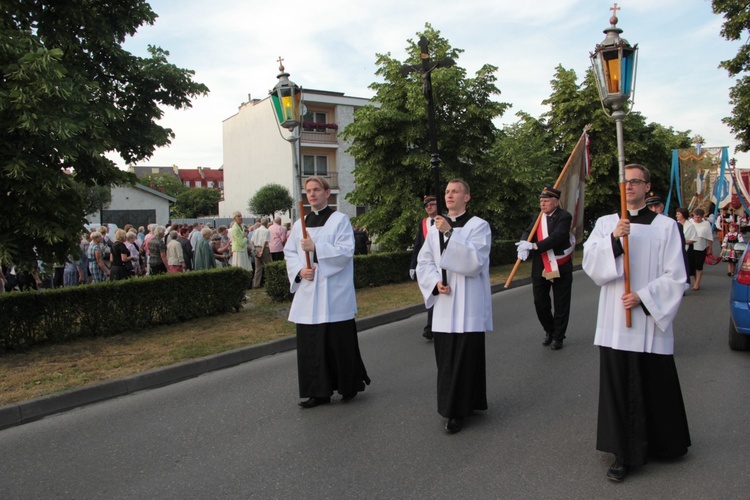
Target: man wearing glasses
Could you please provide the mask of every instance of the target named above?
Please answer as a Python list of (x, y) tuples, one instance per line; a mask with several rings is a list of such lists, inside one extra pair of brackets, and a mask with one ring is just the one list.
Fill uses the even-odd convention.
[[(685, 455), (691, 443), (682, 395), (673, 355), (673, 321), (687, 285), (679, 231), (671, 219), (650, 210), (646, 205), (646, 194), (650, 189), (650, 171), (641, 165), (632, 164), (625, 167), (627, 218), (614, 214), (601, 217), (584, 246), (583, 269), (601, 289), (594, 342), (600, 350), (600, 382), (597, 439), (597, 450), (615, 454), (615, 460), (607, 472), (608, 480), (622, 481), (630, 468), (645, 464), (649, 458), (672, 459)], [(627, 235), (629, 240), (630, 292), (625, 293), (622, 237)], [(626, 326), (625, 310), (631, 310), (631, 327)]]
[[(413, 251), (410, 268), (410, 276), (412, 280), (416, 279), (417, 258), (426, 238), (429, 228), (435, 224), (435, 217), (438, 215), (437, 210), (437, 205), (435, 196), (426, 196), (423, 201), (424, 208), (428, 216), (421, 220), (416, 235), (413, 246)], [(424, 328), (422, 336), (428, 340), (433, 340), (432, 325), (433, 307), (427, 308), (427, 323)]]

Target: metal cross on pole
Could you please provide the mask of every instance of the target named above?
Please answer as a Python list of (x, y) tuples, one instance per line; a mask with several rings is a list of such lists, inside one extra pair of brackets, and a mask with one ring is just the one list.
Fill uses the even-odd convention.
[[(422, 89), (426, 102), (428, 121), (428, 130), (430, 143), (431, 165), (433, 176), (434, 191), (437, 205), (438, 214), (443, 214), (443, 198), (440, 185), (440, 171), (441, 160), (439, 155), (435, 119), (435, 113), (432, 88), (431, 73), (437, 68), (449, 68), (455, 65), (453, 59), (447, 57), (439, 61), (431, 60), (429, 52), (429, 42), (423, 34), (419, 41), (421, 64), (417, 65), (403, 65), (400, 72), (405, 75), (412, 72), (419, 73), (422, 79)], [(442, 233), (439, 233), (440, 248), (441, 254), (445, 248), (445, 241)], [(443, 284), (447, 284), (446, 273), (443, 269)]]

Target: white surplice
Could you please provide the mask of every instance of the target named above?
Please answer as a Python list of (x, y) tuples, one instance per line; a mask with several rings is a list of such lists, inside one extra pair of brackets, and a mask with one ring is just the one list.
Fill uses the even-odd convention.
[(624, 268), (622, 256), (614, 257), (611, 235), (620, 217), (614, 214), (600, 218), (584, 246), (583, 269), (601, 289), (598, 310), (597, 325), (594, 344), (619, 350), (660, 354), (673, 354), (673, 333), (672, 324), (680, 305), (683, 294), (687, 287), (681, 240), (675, 221), (663, 215), (657, 215), (651, 224), (630, 224), (629, 248), (631, 279), (630, 290), (637, 293), (651, 315), (647, 315), (640, 306), (632, 308), (631, 328), (625, 326), (625, 311), (621, 298), (624, 292)]
[[(284, 249), (287, 271), (290, 283), (290, 291), (295, 294), (288, 318), (291, 322), (310, 325), (343, 321), (353, 319), (357, 312), (353, 273), (354, 238), (353, 230), (347, 215), (337, 211), (331, 214), (323, 227), (307, 228), (308, 234), (315, 244), (315, 253), (318, 262), (312, 264), (316, 268), (313, 282), (303, 279), (299, 283), (295, 283), (296, 276), (306, 265), (304, 252), (300, 243), (302, 234), (300, 220), (295, 222)], [(314, 253), (310, 252), (311, 264)]]
[[(453, 333), (478, 332), (485, 332), (493, 330), (491, 295), (489, 275), (489, 259), (491, 244), (491, 231), (487, 222), (476, 216), (470, 219), (463, 227), (455, 227), (443, 255), (440, 255), (439, 232), (436, 225), (429, 228), (427, 237), (419, 253), (416, 273), (421, 291), (427, 308), (434, 306), (432, 328), (433, 332)], [(450, 294), (432, 295), (436, 285), (442, 278), (441, 269), (447, 270), (447, 281), (451, 289)]]

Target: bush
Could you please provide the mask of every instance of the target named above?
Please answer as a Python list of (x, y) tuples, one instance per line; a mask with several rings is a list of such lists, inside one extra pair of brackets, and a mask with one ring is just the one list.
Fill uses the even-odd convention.
[(224, 268), (180, 274), (168, 274), (38, 292), (11, 293), (0, 296), (0, 353), (10, 350), (22, 350), (38, 344), (88, 337), (113, 335), (128, 331), (139, 331), (155, 325), (169, 324), (240, 309), (245, 301), (249, 272), (239, 268)]
[[(355, 289), (380, 286), (393, 283), (399, 283), (409, 280), (409, 270), (412, 254), (410, 250), (401, 252), (379, 253), (354, 256), (354, 275)], [(286, 273), (285, 261), (278, 261), (265, 265), (266, 279), (266, 293), (275, 301), (283, 301), (290, 300), (293, 296), (289, 291), (289, 283)], [(515, 241), (503, 240), (494, 242), (490, 256), (490, 265), (494, 266), (514, 263), (517, 258), (517, 251)]]

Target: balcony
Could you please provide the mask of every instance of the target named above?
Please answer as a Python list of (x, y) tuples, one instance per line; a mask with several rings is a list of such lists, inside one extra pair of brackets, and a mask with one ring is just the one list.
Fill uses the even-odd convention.
[(338, 176), (338, 172), (333, 172), (329, 171), (326, 175), (315, 175), (303, 172), (301, 177), (302, 187), (308, 178), (315, 176), (323, 178), (328, 182), (331, 189), (338, 189), (339, 187)]
[(300, 138), (301, 143), (306, 144), (337, 144), (337, 130), (315, 131), (306, 131), (302, 130)]

